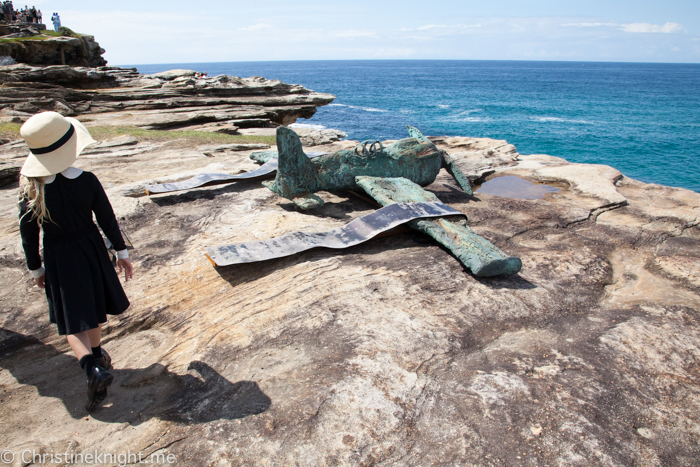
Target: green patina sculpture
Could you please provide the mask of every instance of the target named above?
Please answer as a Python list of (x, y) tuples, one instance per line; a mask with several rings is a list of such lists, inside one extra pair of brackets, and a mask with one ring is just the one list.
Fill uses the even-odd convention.
[[(368, 141), (361, 143), (353, 150), (345, 150), (311, 159), (302, 150), (301, 142), (295, 132), (285, 127), (277, 128), (278, 171), (274, 182), (265, 182), (266, 186), (276, 193), (291, 200), (302, 210), (321, 206), (324, 202), (312, 193), (323, 190), (355, 190), (361, 187), (382, 206), (400, 203), (441, 202), (435, 195), (420, 188), (433, 183), (441, 168), (446, 168), (466, 193), (472, 194), (469, 180), (448, 155), (440, 150), (417, 129), (409, 126), (408, 131), (411, 137), (396, 142), (385, 147), (378, 141)], [(464, 266), (478, 276), (491, 276), (518, 273), (523, 265), (519, 257), (510, 257), (487, 240), (479, 236), (466, 225), (465, 218), (457, 217), (408, 221), (409, 226), (432, 237), (455, 255)], [(271, 152), (261, 152), (254, 156), (261, 159), (272, 157)]]
[[(440, 218), (436, 219), (413, 220), (408, 222), (409, 226), (430, 236), (444, 246), (458, 258), (461, 263), (477, 276), (492, 276), (504, 274), (514, 274), (520, 271), (522, 263), (519, 257), (510, 257), (490, 242), (479, 236), (467, 226), (464, 218)], [(357, 185), (361, 187), (382, 206), (386, 206), (397, 203), (440, 202), (436, 195), (424, 190), (416, 184), (406, 179), (400, 178), (387, 178), (360, 176), (356, 178)]]
[(411, 137), (396, 142), (385, 147), (378, 141), (361, 143), (353, 150), (343, 150), (311, 160), (304, 154), (298, 135), (291, 129), (284, 127), (277, 128), (278, 170), (274, 182), (265, 182), (266, 186), (279, 195), (291, 200), (301, 209), (309, 209), (321, 206), (324, 202), (313, 193), (321, 190), (342, 191), (357, 189), (356, 176), (383, 177), (401, 177), (423, 186), (431, 184), (435, 179), (441, 168), (445, 167), (466, 193), (472, 194), (471, 186), (467, 178), (455, 164), (417, 129), (409, 126), (408, 130)]

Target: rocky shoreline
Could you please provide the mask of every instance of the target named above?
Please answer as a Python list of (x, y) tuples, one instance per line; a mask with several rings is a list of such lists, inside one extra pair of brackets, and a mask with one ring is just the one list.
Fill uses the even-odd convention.
[(132, 69), (113, 67), (86, 68), (63, 66), (36, 67), (23, 64), (0, 67), (0, 116), (6, 120), (20, 122), (43, 110), (53, 110), (68, 116), (80, 116), (89, 123), (107, 125), (130, 125), (147, 129), (200, 129), (205, 126), (211, 126), (213, 131), (232, 133), (239, 128), (266, 128), (294, 123), (298, 118), (311, 118), (318, 107), (332, 102), (336, 96), (311, 91), (300, 85), (291, 85), (259, 77), (243, 78), (222, 75), (210, 78), (200, 76), (195, 70), (173, 70), (152, 75), (143, 75)]
[[(88, 127), (132, 127), (145, 130), (182, 130), (229, 134), (274, 135), (276, 126), (293, 124), (299, 119), (311, 119), (319, 106), (327, 105), (335, 99), (334, 95), (308, 90), (302, 86), (258, 77), (243, 78), (223, 75), (208, 78), (193, 70), (172, 70), (152, 75), (139, 74), (136, 69), (109, 67), (32, 66), (23, 64), (0, 67), (0, 123), (22, 123), (39, 111), (54, 111), (78, 118)], [(326, 144), (344, 138), (345, 134), (336, 130), (320, 130), (302, 127), (297, 129), (306, 145)], [(20, 166), (19, 161), (0, 161), (0, 185), (16, 181)], [(21, 150), (23, 143), (6, 141)]]
[[(534, 201), (486, 194), (465, 195), (445, 171), (427, 189), (467, 216), (470, 227), (509, 254), (523, 258), (522, 272), (510, 277), (476, 278), (439, 246), (411, 233), (382, 237), (341, 252), (320, 250), (264, 263), (215, 269), (203, 254), (207, 246), (268, 238), (295, 231), (319, 232), (336, 228), (376, 208), (348, 193), (318, 193), (327, 204), (314, 213), (302, 213), (257, 182), (241, 182), (152, 197), (145, 196), (142, 185), (184, 179), (203, 172), (239, 173), (259, 167), (247, 157), (257, 147), (185, 145), (178, 141), (152, 142), (122, 136), (88, 149), (75, 165), (98, 174), (132, 243), (136, 277), (125, 286), (132, 304), (128, 313), (106, 324), (104, 345), (113, 357), (116, 381), (104, 406), (87, 417), (80, 369), (65, 342), (48, 322), (45, 299), (25, 268), (16, 219), (16, 187), (0, 188), (0, 301), (0, 429), (6, 450), (73, 453), (112, 452), (173, 453), (181, 465), (581, 465), (693, 465), (700, 455), (700, 316), (700, 193), (638, 182), (607, 166), (575, 164), (548, 155), (521, 155), (505, 141), (463, 137), (432, 137), (477, 185), (492, 177), (509, 175), (562, 188)], [(183, 75), (171, 78), (133, 77), (126, 81), (156, 80), (160, 87), (66, 89), (67, 95), (88, 95), (90, 99), (64, 100), (75, 109), (89, 101), (90, 116), (103, 125), (120, 112), (134, 112), (133, 121), (153, 126), (157, 97), (129, 98), (129, 109), (113, 110), (113, 93), (166, 94), (174, 107), (190, 99), (235, 100), (234, 90), (246, 89), (245, 100), (274, 95), (275, 105), (246, 103), (285, 121), (276, 107), (302, 108), (331, 98), (275, 82), (231, 82), (224, 96), (195, 97), (201, 80)], [(0, 160), (14, 165), (27, 153), (18, 142), (0, 146)], [(338, 141), (313, 147), (323, 152), (353, 146), (356, 142)], [(25, 118), (18, 102), (7, 118)], [(177, 124), (207, 124), (184, 119)]]
[[(258, 143), (204, 143), (180, 138), (148, 139), (120, 133), (124, 127), (148, 131), (179, 130), (230, 135), (273, 135), (276, 127), (310, 117), (335, 96), (265, 78), (207, 77), (189, 69), (142, 76), (134, 69), (107, 67), (95, 38), (65, 30), (56, 35), (28, 25), (0, 26), (0, 54), (24, 63), (0, 67), (0, 123), (15, 128), (36, 112), (51, 110), (77, 118), (95, 130), (108, 127), (118, 134), (88, 148), (74, 165), (98, 174), (131, 243), (136, 278), (125, 285), (132, 308), (105, 325), (103, 345), (113, 357), (115, 381), (104, 404), (89, 416), (84, 411), (84, 376), (66, 343), (48, 321), (46, 300), (26, 270), (17, 223), (17, 178), (28, 149), (22, 141), (0, 141), (0, 431), (4, 462), (13, 454), (9, 465), (24, 465), (22, 454), (74, 456), (101, 453), (175, 456), (177, 465), (424, 466), (428, 465), (559, 466), (696, 465), (700, 449), (700, 193), (638, 182), (609, 166), (577, 164), (546, 155), (522, 155), (507, 141), (464, 137), (431, 137), (476, 185), (507, 175), (560, 188), (537, 199), (478, 192), (468, 197), (444, 170), (427, 190), (468, 217), (468, 226), (507, 253), (524, 261), (519, 275), (481, 279), (470, 274), (445, 249), (415, 233), (396, 233), (341, 251), (315, 250), (282, 259), (217, 269), (205, 258), (205, 247), (270, 238), (297, 231), (317, 232), (335, 229), (377, 209), (357, 194), (320, 192), (325, 205), (305, 214), (254, 180), (147, 197), (143, 185), (181, 180), (206, 172), (242, 173), (258, 168), (248, 155), (269, 145)], [(340, 131), (295, 127), (306, 147), (329, 152), (356, 146)], [(106, 465), (125, 464), (113, 457)]]

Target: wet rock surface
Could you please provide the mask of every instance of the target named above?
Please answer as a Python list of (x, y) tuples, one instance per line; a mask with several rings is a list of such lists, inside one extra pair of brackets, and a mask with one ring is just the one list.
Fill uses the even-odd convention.
[[(444, 170), (428, 189), (444, 202), (468, 215), (468, 225), (508, 254), (522, 258), (522, 272), (511, 277), (475, 278), (442, 248), (413, 232), (380, 238), (341, 252), (318, 250), (269, 262), (215, 269), (203, 254), (206, 246), (263, 239), (295, 231), (319, 232), (336, 228), (376, 208), (351, 194), (319, 192), (326, 204), (317, 211), (302, 213), (257, 182), (242, 182), (147, 198), (143, 184), (170, 181), (205, 172), (241, 172), (259, 167), (247, 157), (254, 148), (215, 150), (168, 143), (145, 143), (123, 138), (95, 146), (75, 163), (99, 176), (132, 243), (136, 278), (124, 286), (133, 306), (105, 325), (104, 346), (113, 357), (115, 381), (104, 404), (88, 417), (84, 410), (84, 376), (65, 342), (48, 322), (46, 299), (25, 269), (16, 218), (16, 187), (0, 188), (0, 432), (6, 449), (48, 452), (112, 452), (173, 453), (181, 465), (539, 465), (696, 465), (698, 456), (700, 397), (700, 193), (633, 181), (610, 167), (573, 164), (547, 155), (520, 155), (504, 141), (472, 138), (433, 138), (474, 181), (507, 174), (562, 188), (533, 200), (463, 193)], [(19, 165), (27, 151), (19, 142), (0, 146), (2, 163)], [(353, 144), (347, 141), (313, 148), (330, 151)]]

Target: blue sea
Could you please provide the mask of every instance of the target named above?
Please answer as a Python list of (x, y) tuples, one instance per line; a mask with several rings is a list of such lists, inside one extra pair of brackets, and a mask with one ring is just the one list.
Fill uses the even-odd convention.
[(140, 72), (149, 74), (174, 68), (194, 69), (211, 75), (259, 76), (302, 85), (313, 90), (337, 95), (333, 104), (320, 108), (312, 119), (297, 122), (342, 130), (353, 140), (406, 138), (405, 124), (415, 125), (427, 135), (456, 135), (504, 139), (513, 144), (521, 154), (543, 153), (564, 158), (572, 162), (607, 164), (638, 180), (685, 188), (700, 192), (700, 64), (603, 63), (585, 62), (473, 61), (408, 61), (308, 61), (207, 63), (135, 65)]

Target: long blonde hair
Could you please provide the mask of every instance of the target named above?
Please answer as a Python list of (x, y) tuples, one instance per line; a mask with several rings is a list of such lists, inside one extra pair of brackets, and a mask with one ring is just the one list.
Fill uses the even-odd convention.
[(32, 219), (36, 218), (41, 227), (46, 220), (52, 222), (50, 215), (45, 202), (45, 186), (43, 177), (30, 177), (20, 176), (20, 199), (27, 199), (27, 205), (28, 211), (32, 213)]

